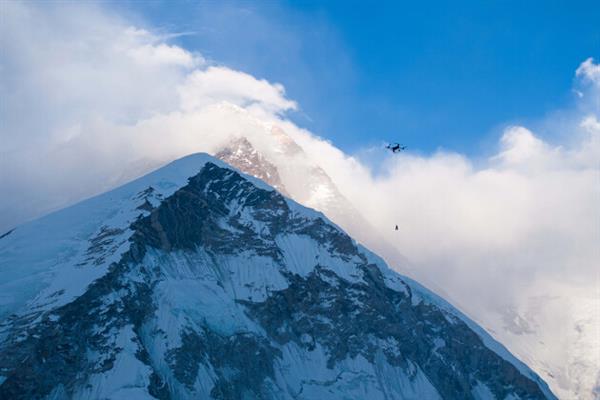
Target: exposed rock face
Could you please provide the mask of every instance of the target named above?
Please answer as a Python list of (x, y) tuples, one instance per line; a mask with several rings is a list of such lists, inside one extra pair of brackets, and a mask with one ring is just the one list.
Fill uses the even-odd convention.
[[(215, 157), (235, 167), (241, 171), (264, 181), (286, 196), (290, 197), (306, 206), (323, 212), (332, 219), (339, 221), (354, 221), (357, 227), (364, 229), (367, 224), (346, 198), (342, 194), (332, 180), (322, 168), (316, 165), (302, 165), (305, 175), (302, 186), (290, 194), (286, 189), (276, 165), (255, 149), (246, 137), (241, 137), (231, 142), (215, 155)], [(303, 149), (279, 128), (272, 128), (271, 133), (278, 145), (277, 151), (290, 159), (297, 157), (307, 157)]]
[[(435, 295), (388, 269), (383, 262), (317, 213), (290, 201), (260, 182), (243, 176), (207, 156), (190, 156), (122, 188), (23, 227), (0, 240), (0, 282), (13, 298), (2, 311), (0, 330), (0, 398), (15, 399), (111, 398), (214, 399), (493, 399), (541, 399), (554, 398), (544, 383), (476, 326)], [(19, 260), (32, 277), (38, 273), (23, 254), (40, 251), (33, 233), (60, 228), (62, 222), (70, 229), (47, 239), (58, 244), (51, 265), (41, 273), (53, 276), (39, 295), (19, 297), (19, 280), (10, 274), (10, 266)], [(65, 252), (66, 237), (84, 241), (80, 251)], [(75, 282), (60, 279), (84, 271), (96, 271)], [(51, 251), (39, 255), (47, 260)]]
[(215, 157), (221, 160), (247, 174), (262, 180), (283, 194), (289, 196), (282, 182), (276, 167), (261, 154), (257, 152), (251, 144), (244, 136), (233, 141), (226, 147), (216, 154)]

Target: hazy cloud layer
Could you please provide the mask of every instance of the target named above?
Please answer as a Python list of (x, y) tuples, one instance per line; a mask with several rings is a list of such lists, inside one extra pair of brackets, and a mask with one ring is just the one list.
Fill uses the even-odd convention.
[[(0, 26), (0, 58), (2, 99), (0, 137), (0, 182), (4, 195), (0, 201), (0, 229), (5, 229), (41, 213), (104, 190), (172, 158), (211, 148), (205, 136), (219, 137), (236, 129), (233, 121), (221, 123), (222, 114), (206, 112), (206, 108), (225, 102), (275, 116), (295, 107), (295, 103), (285, 98), (283, 87), (206, 61), (200, 56), (168, 43), (167, 38), (130, 25), (115, 15), (90, 5), (63, 4), (59, 7), (36, 7), (21, 3), (4, 3), (3, 22)], [(223, 125), (214, 132), (208, 132), (216, 125)]]
[(173, 159), (198, 151), (213, 152), (233, 136), (246, 135), (264, 152), (277, 160), (265, 132), (278, 125), (304, 148), (312, 162), (326, 170), (342, 191), (373, 225), (416, 264), (418, 279), (444, 289), (452, 300), (491, 329), (513, 349), (539, 370), (559, 375), (555, 389), (591, 391), (600, 369), (598, 276), (600, 232), (600, 66), (591, 59), (585, 60), (575, 73), (574, 89), (579, 95), (576, 105), (540, 122), (559, 142), (545, 140), (527, 127), (507, 126), (494, 153), (472, 159), (460, 154), (442, 151), (426, 156), (409, 153), (382, 158), (382, 148), (365, 149), (352, 157), (286, 119), (285, 112), (297, 109), (296, 103), (286, 97), (284, 87), (217, 64), (170, 43), (169, 38), (131, 24), (101, 7), (64, 4), (60, 7), (39, 7), (17, 2), (3, 4), (3, 21), (0, 25), (0, 121), (0, 228), (1, 232), (33, 217), (103, 191)]

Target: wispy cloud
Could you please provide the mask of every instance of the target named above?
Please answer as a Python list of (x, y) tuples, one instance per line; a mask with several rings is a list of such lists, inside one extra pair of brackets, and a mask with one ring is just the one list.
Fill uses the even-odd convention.
[(577, 76), (583, 79), (591, 82), (597, 85), (600, 85), (600, 64), (595, 64), (593, 58), (590, 57), (583, 62), (576, 70), (576, 76)]

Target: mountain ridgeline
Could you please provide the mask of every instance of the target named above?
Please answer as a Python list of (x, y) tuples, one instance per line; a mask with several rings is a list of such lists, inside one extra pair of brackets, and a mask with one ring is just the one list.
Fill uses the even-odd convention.
[(122, 187), (20, 227), (0, 239), (0, 399), (115, 399), (120, 398), (201, 399), (555, 399), (544, 382), (466, 317), (426, 289), (389, 269), (381, 259), (361, 246), (319, 212), (304, 208), (255, 178), (251, 178), (204, 154), (185, 157)]

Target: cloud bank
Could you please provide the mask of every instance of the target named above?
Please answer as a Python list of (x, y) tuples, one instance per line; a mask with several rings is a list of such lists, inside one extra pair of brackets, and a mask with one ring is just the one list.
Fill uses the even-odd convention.
[(137, 26), (103, 8), (90, 5), (35, 6), (29, 3), (4, 3), (0, 35), (0, 121), (0, 232), (47, 212), (104, 191), (171, 160), (198, 151), (213, 153), (234, 136), (247, 135), (265, 153), (273, 152), (264, 131), (279, 126), (304, 148), (311, 162), (322, 167), (369, 222), (415, 264), (416, 278), (444, 290), (452, 301), (484, 325), (546, 378), (559, 394), (591, 397), (592, 387), (600, 385), (600, 302), (599, 297), (600, 181), (600, 65), (588, 58), (575, 72), (574, 88), (580, 95), (574, 106), (540, 122), (561, 141), (551, 142), (536, 134), (533, 128), (512, 125), (504, 130), (495, 152), (475, 158), (444, 151), (425, 156), (409, 153), (381, 158), (381, 149), (365, 149), (351, 156), (288, 120), (285, 115), (299, 106), (287, 97), (283, 86), (223, 66), (171, 43), (168, 37)]

